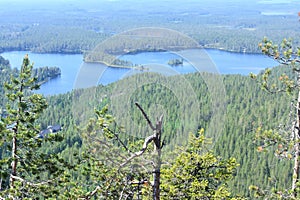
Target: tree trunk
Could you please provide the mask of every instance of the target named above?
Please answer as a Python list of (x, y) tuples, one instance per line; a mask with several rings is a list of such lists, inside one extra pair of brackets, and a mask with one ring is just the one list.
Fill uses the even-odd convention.
[[(13, 134), (12, 143), (12, 157), (11, 170), (12, 168), (11, 175), (12, 175), (10, 178), (10, 187), (11, 189), (15, 187), (14, 186), (15, 178), (12, 177), (17, 176), (17, 162), (18, 164), (17, 157), (17, 147), (18, 149), (17, 142), (17, 135), (19, 126), (20, 114), (22, 111), (21, 112), (21, 107), (19, 105), (18, 109), (17, 117), (17, 121), (15, 122), (15, 126), (12, 127)], [(23, 85), (24, 79), (23, 81), (22, 79), (21, 84), (19, 91), (21, 93), (23, 93)], [(19, 104), (20, 105), (22, 101), (22, 97), (20, 95), (18, 98), (18, 106)]]
[(147, 148), (148, 144), (153, 141), (154, 145), (154, 154), (155, 152), (154, 159), (153, 182), (153, 200), (160, 200), (160, 183), (161, 163), (161, 151), (163, 147), (163, 144), (161, 140), (162, 129), (162, 125), (163, 115), (161, 115), (159, 119), (157, 119), (155, 127), (153, 125), (149, 118), (141, 106), (136, 102), (135, 105), (139, 108), (150, 127), (153, 131), (153, 135), (150, 136), (146, 138), (143, 147), (141, 151), (136, 153), (126, 160), (127, 161), (120, 166), (123, 166), (136, 156), (139, 156), (143, 154)]
[[(10, 178), (10, 187), (11, 189), (14, 188), (14, 184), (15, 178), (14, 180), (13, 176), (16, 176), (17, 162), (17, 156), (16, 158), (17, 152), (17, 142), (16, 131), (14, 130), (12, 142), (12, 161), (11, 166), (12, 170), (11, 174), (12, 176)], [(15, 129), (15, 127), (12, 128)]]
[[(294, 142), (295, 140), (294, 148), (295, 152), (294, 159), (293, 173), (292, 182), (292, 187), (293, 197), (297, 198), (297, 192), (296, 190), (298, 181), (299, 181), (300, 162), (299, 158), (300, 156), (300, 141), (299, 143), (300, 135), (299, 137), (300, 129), (299, 131), (300, 125), (300, 91), (298, 91), (297, 108), (297, 112), (296, 127), (294, 133)], [(300, 73), (298, 73), (297, 81), (298, 87), (300, 84)]]
[(162, 120), (162, 115), (161, 118), (156, 122), (155, 135), (154, 143), (155, 145), (156, 157), (154, 170), (153, 175), (154, 182), (153, 187), (153, 200), (160, 200), (160, 178), (161, 160), (161, 151), (162, 147), (161, 138)]
[[(160, 158), (157, 158), (157, 160), (154, 172), (153, 173), (154, 182), (153, 189), (153, 199), (156, 200), (160, 200), (160, 171), (161, 165)], [(158, 156), (160, 157), (160, 152)], [(157, 152), (158, 154), (158, 151)]]

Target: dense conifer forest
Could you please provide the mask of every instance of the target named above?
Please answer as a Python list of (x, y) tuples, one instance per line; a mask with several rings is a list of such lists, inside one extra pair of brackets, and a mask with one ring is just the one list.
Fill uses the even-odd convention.
[[(216, 75), (196, 73), (185, 75), (183, 78), (190, 83), (195, 94), (200, 105), (200, 110), (193, 110), (191, 105), (182, 112), (178, 108), (187, 104), (179, 100), (186, 99), (175, 95), (167, 88), (159, 84), (144, 85), (131, 95), (128, 109), (116, 109), (124, 104), (113, 97), (115, 89), (138, 79), (155, 78), (158, 83), (165, 78), (152, 74), (133, 77), (105, 86), (99, 86), (94, 88), (74, 91), (66, 94), (47, 97), (48, 107), (38, 120), (42, 130), (50, 125), (59, 124), (63, 125), (63, 130), (57, 134), (62, 134), (65, 140), (54, 144), (45, 144), (42, 148), (43, 152), (55, 152), (61, 154), (62, 158), (73, 164), (78, 158), (72, 156), (83, 150), (83, 133), (80, 128), (84, 127), (95, 114), (94, 109), (100, 110), (108, 105), (108, 112), (114, 115), (119, 126), (123, 126), (124, 130), (119, 134), (119, 138), (127, 145), (139, 141), (150, 132), (138, 110), (134, 108), (134, 102), (140, 102), (144, 109), (152, 112), (150, 117), (154, 119), (159, 112), (153, 110), (152, 105), (162, 105), (165, 113), (163, 134), (166, 145), (163, 152), (165, 156), (178, 145), (187, 145), (186, 137), (191, 133), (196, 133), (200, 129), (206, 130), (205, 136), (212, 139), (213, 143), (212, 152), (224, 158), (235, 157), (239, 165), (232, 180), (228, 184), (234, 194), (251, 197), (249, 187), (254, 184), (259, 186), (272, 187), (275, 180), (278, 189), (287, 187), (290, 183), (291, 173), (290, 175), (291, 162), (278, 160), (269, 152), (258, 152), (258, 146), (254, 141), (256, 129), (262, 126), (271, 128), (288, 120), (290, 106), (285, 103), (293, 97), (281, 95), (271, 95), (262, 90), (258, 84), (247, 76), (235, 75), (221, 75), (226, 91), (226, 102), (225, 120), (222, 124), (223, 132), (213, 133), (209, 130), (211, 118), (213, 117), (212, 108), (209, 92), (203, 77)], [(290, 73), (283, 67), (279, 67), (274, 70), (274, 74)], [(167, 83), (177, 85), (178, 77), (168, 77)], [(78, 171), (73, 178), (77, 180), (84, 178)], [(1, 67), (11, 73), (12, 69), (4, 63)], [(1, 80), (7, 79), (8, 75), (2, 69)], [(142, 124), (136, 128), (136, 124)], [(116, 108), (109, 106), (113, 104)], [(3, 95), (1, 99), (6, 99)]]
[[(12, 68), (7, 60), (0, 55), (0, 199), (192, 199), (299, 199), (299, 172), (300, 160), (299, 133), (300, 117), (300, 98), (297, 94), (300, 83), (299, 68), (299, 31), (295, 5), (280, 2), (272, 4), (268, 1), (230, 1), (225, 8), (219, 1), (203, 1), (203, 8), (195, 1), (173, 1), (171, 10), (167, 1), (151, 1), (147, 7), (142, 3), (134, 1), (103, 1), (99, 9), (95, 1), (89, 0), (87, 4), (77, 1), (66, 3), (37, 3), (34, 10), (31, 4), (19, 4), (14, 1), (6, 2), (7, 10), (0, 9), (0, 29), (0, 51), (28, 51), (42, 53), (81, 53), (85, 61), (105, 62), (110, 63), (112, 56), (119, 53), (137, 53), (141, 51), (161, 51), (160, 46), (175, 50), (179, 47), (191, 48), (195, 41), (198, 47), (211, 48), (244, 53), (263, 53), (279, 62), (272, 70), (266, 69), (255, 75), (245, 76), (238, 74), (231, 75), (201, 72), (170, 76), (144, 71), (107, 85), (99, 85), (89, 88), (73, 90), (67, 93), (44, 97), (36, 92), (42, 84), (61, 75), (60, 66), (47, 66), (35, 69), (29, 54), (25, 55), (20, 69)], [(130, 29), (148, 27), (140, 30), (146, 31), (152, 29), (158, 36), (165, 29), (181, 32), (191, 38), (183, 41), (175, 34), (168, 35), (168, 40), (155, 39), (148, 41), (130, 34)], [(115, 60), (115, 65), (133, 66), (127, 60)], [(170, 60), (169, 65), (182, 64), (182, 60)], [(89, 54), (95, 47), (102, 50), (100, 54)], [(125, 36), (135, 39), (129, 44), (121, 38)], [(283, 6), (291, 12), (277, 11)]]
[[(90, 0), (86, 4), (75, 0), (74, 4), (66, 2), (36, 2), (35, 7), (30, 4), (19, 4), (15, 1), (0, 3), (7, 8), (0, 16), (4, 19), (0, 23), (1, 27), (0, 38), (0, 51), (25, 50), (44, 53), (83, 53), (91, 50), (101, 42), (118, 33), (141, 27), (155, 27), (166, 28), (179, 31), (191, 37), (204, 47), (209, 48), (218, 48), (236, 52), (259, 53), (257, 46), (258, 42), (266, 35), (279, 43), (284, 35), (295, 39), (300, 37), (297, 24), (297, 1), (292, 4), (277, 2), (272, 4), (267, 1), (234, 1), (226, 3), (222, 1), (204, 1), (200, 3), (194, 0), (190, 0), (183, 3), (179, 1), (174, 1), (170, 5), (167, 0), (158, 2), (152, 1), (144, 2), (125, 1), (121, 3), (112, 3), (108, 1), (102, 1), (100, 7), (98, 1)], [(19, 15), (23, 15), (20, 21)]]

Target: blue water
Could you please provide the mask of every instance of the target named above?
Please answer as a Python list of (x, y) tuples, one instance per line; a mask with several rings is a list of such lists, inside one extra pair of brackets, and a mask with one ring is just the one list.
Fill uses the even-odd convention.
[[(174, 52), (147, 52), (136, 54), (130, 54), (119, 57), (119, 59), (128, 60), (135, 64), (139, 64), (145, 66), (150, 71), (161, 73), (167, 75), (184, 74), (199, 71), (207, 71), (224, 74), (238, 74), (247, 75), (251, 72), (256, 73), (268, 67), (272, 67), (278, 65), (275, 61), (261, 54), (251, 54), (233, 53), (217, 50), (205, 50), (204, 55), (198, 57), (194, 50), (190, 50), (187, 52), (180, 53)], [(11, 52), (5, 52), (0, 55), (2, 56), (10, 61), (12, 67), (20, 68), (24, 55), (29, 54), (30, 60), (34, 62), (34, 67), (50, 66), (56, 66), (61, 68), (61, 76), (43, 84), (38, 92), (45, 95), (49, 95), (65, 93), (75, 88), (92, 86), (98, 83), (105, 85), (116, 81), (130, 74), (135, 71), (129, 69), (115, 68), (111, 68), (101, 64), (91, 64), (83, 62), (83, 58), (81, 54), (40, 54), (23, 51), (15, 51)], [(184, 65), (172, 67), (167, 64), (170, 59), (175, 59), (178, 58), (184, 58)], [(135, 72), (140, 73), (140, 71)]]
[(236, 74), (249, 75), (249, 73), (258, 73), (262, 70), (266, 68), (270, 68), (279, 65), (278, 62), (277, 62), (270, 58), (264, 55), (260, 54), (254, 54), (236, 53), (228, 52), (217, 50), (206, 50), (212, 59), (219, 70), (221, 74)]
[(38, 92), (42, 94), (47, 95), (58, 94), (65, 93), (72, 90), (73, 88), (74, 81), (77, 75), (78, 70), (83, 60), (82, 55), (78, 54), (73, 55), (65, 54), (41, 54), (33, 53), (25, 51), (15, 51), (11, 52), (6, 52), (1, 54), (4, 58), (9, 60), (12, 67), (20, 68), (21, 66), (24, 55), (28, 54), (30, 59), (34, 64), (34, 68), (46, 66), (50, 67), (55, 66), (61, 68), (61, 76), (57, 78), (53, 79), (46, 83), (42, 85)]

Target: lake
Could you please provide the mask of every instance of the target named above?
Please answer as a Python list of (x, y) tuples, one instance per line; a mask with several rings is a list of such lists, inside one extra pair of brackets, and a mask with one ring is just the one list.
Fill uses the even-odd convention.
[[(251, 72), (256, 73), (268, 67), (272, 67), (278, 65), (278, 63), (264, 55), (258, 54), (251, 54), (235, 53), (217, 50), (208, 49), (206, 50), (201, 50), (204, 55), (198, 57), (196, 50), (190, 50), (179, 52), (145, 52), (137, 54), (127, 54), (119, 57), (119, 59), (130, 61), (135, 64), (139, 64), (145, 66), (150, 71), (161, 73), (167, 75), (184, 74), (199, 71), (206, 71), (224, 74), (238, 74), (247, 75)], [(136, 70), (121, 68), (112, 68), (102, 64), (88, 63), (83, 63), (83, 56), (80, 54), (41, 54), (24, 51), (15, 51), (11, 52), (5, 52), (0, 55), (7, 59), (8, 59), (13, 67), (20, 68), (24, 55), (29, 54), (30, 60), (34, 62), (34, 67), (50, 66), (56, 66), (61, 68), (61, 76), (50, 81), (42, 85), (38, 93), (46, 95), (61, 94), (70, 91), (75, 88), (81, 88), (93, 86), (97, 84), (101, 84), (106, 85), (116, 81), (128, 75), (141, 72), (140, 70)], [(179, 59), (184, 58), (183, 65), (172, 67), (167, 64), (170, 59)], [(210, 65), (210, 68), (205, 68), (208, 61)]]

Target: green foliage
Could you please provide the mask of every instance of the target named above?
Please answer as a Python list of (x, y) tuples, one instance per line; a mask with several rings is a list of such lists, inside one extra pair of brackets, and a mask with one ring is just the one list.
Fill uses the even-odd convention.
[(235, 158), (223, 159), (214, 155), (212, 151), (208, 150), (208, 142), (204, 135), (204, 131), (202, 128), (198, 133), (198, 137), (191, 134), (189, 140), (188, 146), (180, 148), (178, 151), (178, 156), (169, 164), (164, 166), (162, 172), (162, 181), (163, 199), (239, 199), (233, 197), (226, 183), (235, 175), (238, 165)]
[(272, 41), (265, 37), (259, 45), (260, 50), (261, 48), (262, 53), (272, 57), (280, 62), (284, 64), (295, 64), (296, 61), (299, 57), (300, 56), (300, 52), (299, 48), (295, 49), (291, 39), (283, 39), (280, 45), (280, 46), (273, 43)]
[[(64, 3), (45, 5), (42, 10), (37, 9), (33, 10), (31, 2), (25, 5), (3, 6), (2, 9), (1, 18), (10, 20), (1, 21), (0, 42), (0, 51), (23, 50), (29, 50), (37, 52), (50, 52), (79, 53), (91, 50), (100, 42), (114, 34), (138, 27), (164, 27), (183, 32), (193, 38), (202, 46), (209, 48), (216, 48), (239, 52), (260, 52), (256, 44), (267, 32), (278, 43), (287, 29), (291, 38), (299, 38), (299, 32), (295, 23), (295, 17), (290, 15), (283, 16), (277, 15), (263, 16), (263, 11), (270, 10), (269, 4), (259, 4), (259, 7), (254, 1), (244, 2), (231, 2), (232, 6), (225, 3), (209, 1), (205, 2), (189, 2), (181, 3), (183, 2), (172, 2), (172, 11), (164, 8), (171, 6), (166, 2), (148, 2), (147, 6), (142, 3), (136, 4), (132, 7), (132, 2), (120, 2), (118, 5), (110, 2), (101, 2), (102, 6), (108, 9), (99, 11), (93, 9), (99, 6), (98, 2), (85, 4), (77, 3), (73, 5)], [(288, 9), (293, 10), (296, 6), (296, 2), (283, 5)], [(151, 18), (144, 14), (147, 12), (151, 13)], [(130, 10), (123, 9), (130, 7)], [(112, 13), (117, 13), (117, 15), (112, 15)]]
[(81, 27), (75, 27), (71, 26), (67, 27), (64, 24), (63, 26), (46, 23), (46, 25), (34, 26), (26, 26), (26, 25), (19, 27), (18, 25), (14, 27), (10, 26), (5, 28), (9, 30), (2, 29), (0, 33), (1, 37), (0, 42), (1, 46), (0, 50), (10, 51), (15, 50), (29, 50), (33, 52), (44, 53), (82, 53), (93, 48), (106, 37), (106, 34), (97, 33), (90, 30), (86, 30)]
[[(178, 32), (167, 29), (147, 27), (149, 28), (143, 28), (130, 30), (119, 34), (106, 40), (100, 44), (90, 52), (84, 55), (84, 62), (99, 62), (103, 63), (107, 65), (121, 65), (128, 66), (133, 65), (124, 61), (116, 60), (116, 56), (128, 53), (133, 53), (157, 51), (162, 51), (166, 50), (170, 51), (179, 50), (190, 48), (197, 48), (198, 44), (192, 39), (188, 37), (180, 35)], [(157, 35), (154, 38), (153, 35)], [(139, 36), (143, 35), (143, 37)]]
[(168, 65), (172, 66), (176, 66), (184, 64), (183, 63), (183, 59), (179, 60), (180, 59), (172, 59), (168, 61)]
[(296, 84), (296, 75), (293, 69), (293, 68), (284, 65), (280, 65), (280, 69), (273, 70), (268, 68), (261, 72), (261, 73), (257, 75), (250, 73), (250, 78), (254, 80), (260, 85), (262, 90), (266, 91), (272, 94), (278, 93), (282, 93), (284, 92), (289, 95), (293, 95), (295, 94)]
[[(289, 168), (291, 174), (293, 174), (291, 178), (292, 184), (284, 189), (279, 189), (275, 186), (277, 181), (274, 182), (272, 187), (267, 189), (263, 189), (260, 187), (254, 186), (250, 186), (250, 190), (254, 191), (254, 195), (257, 197), (273, 198), (280, 199), (297, 199), (299, 192), (299, 170), (300, 168), (299, 163), (299, 125), (300, 114), (299, 116), (300, 95), (299, 88), (300, 84), (299, 63), (300, 62), (299, 57), (300, 53), (299, 48), (295, 49), (291, 39), (283, 39), (280, 46), (273, 43), (272, 41), (265, 37), (261, 43), (259, 43), (259, 48), (261, 49), (262, 53), (276, 60), (283, 65), (282, 68), (286, 68), (290, 70), (288, 75), (285, 73), (279, 76), (274, 75), (270, 69), (266, 69), (260, 77), (255, 75), (251, 74), (251, 78), (258, 80), (263, 89), (274, 94), (275, 93), (285, 92), (289, 95), (294, 96), (299, 95), (295, 100), (291, 100), (291, 109), (289, 115), (289, 120), (284, 124), (275, 129), (263, 130), (262, 127), (257, 128), (256, 135), (256, 140), (259, 146), (256, 150), (265, 152), (269, 149), (275, 152), (275, 155), (280, 158), (286, 158), (294, 161), (294, 166)], [(273, 84), (269, 83), (273, 80)]]
[(11, 69), (9, 61), (4, 59), (1, 55), (0, 57), (0, 92), (1, 96), (0, 101), (1, 108), (0, 109), (1, 113), (0, 111), (1, 116), (5, 114), (5, 111), (4, 106), (6, 103), (7, 98), (6, 100), (4, 93), (5, 93), (4, 83), (9, 81), (11, 75), (17, 74), (16, 73), (17, 69)]
[[(114, 101), (113, 105), (111, 100), (116, 97), (115, 89), (136, 81), (136, 77), (130, 77), (122, 81), (106, 86), (100, 86), (83, 90), (78, 90), (65, 94), (48, 97), (48, 108), (41, 116), (39, 122), (42, 128), (46, 128), (50, 124), (64, 124), (64, 142), (43, 146), (44, 152), (53, 151), (61, 154), (64, 159), (72, 163), (77, 162), (73, 154), (81, 155), (83, 142), (83, 135), (81, 130), (75, 126), (85, 126), (95, 114), (94, 109), (101, 110), (109, 103), (108, 114), (113, 115), (113, 119), (118, 125), (118, 136), (132, 152), (138, 151), (143, 143), (142, 139), (150, 132), (139, 111), (133, 106), (135, 101), (140, 102), (144, 109), (150, 113), (149, 118), (153, 119), (164, 111), (164, 135), (165, 145), (163, 149), (164, 154), (179, 144), (186, 145), (186, 132), (196, 132), (198, 128), (208, 128), (213, 115), (210, 94), (202, 77), (208, 74), (195, 73), (183, 76), (184, 80), (190, 83), (200, 105), (200, 110), (191, 109), (197, 101), (193, 102), (192, 106), (184, 108), (185, 112), (179, 112), (178, 105), (185, 105), (189, 100), (180, 96), (176, 97), (169, 89), (159, 84), (145, 84), (130, 95), (130, 106), (124, 105), (124, 101)], [(212, 149), (213, 153), (225, 159), (235, 157), (240, 166), (232, 180), (228, 180), (228, 185), (232, 190), (233, 195), (239, 194), (250, 198), (249, 186), (255, 184), (263, 188), (272, 186), (276, 180), (276, 189), (288, 187), (291, 177), (290, 171), (292, 161), (282, 162), (274, 157), (272, 150), (263, 154), (257, 152), (257, 147), (253, 139), (256, 129), (261, 126), (265, 129), (270, 129), (280, 124), (284, 124), (289, 121), (290, 105), (285, 103), (293, 100), (292, 96), (276, 94), (271, 95), (261, 90), (259, 86), (246, 76), (236, 75), (226, 75), (222, 76), (227, 95), (224, 97), (226, 104), (226, 119), (222, 132), (217, 132)], [(166, 78), (169, 85), (176, 85), (178, 90), (183, 90), (183, 85), (178, 85), (178, 76)], [(292, 73), (281, 67), (277, 67), (271, 72), (271, 77), (283, 74), (288, 74)], [(85, 183), (85, 176), (73, 172), (72, 177), (76, 181), (80, 180)], [(163, 109), (158, 113), (154, 113), (153, 105), (160, 105)], [(113, 144), (118, 145), (120, 149), (125, 149), (114, 139), (110, 139)], [(92, 149), (94, 144), (91, 136), (90, 144)], [(157, 83), (161, 82), (160, 77), (156, 76)], [(110, 125), (110, 129), (114, 130), (114, 122)], [(209, 131), (205, 134), (210, 138)], [(139, 80), (144, 80), (141, 74)], [(182, 103), (179, 99), (185, 100)], [(88, 132), (84, 131), (84, 136)], [(98, 134), (103, 134), (100, 130)]]
[(42, 67), (34, 69), (33, 70), (32, 72), (34, 77), (37, 77), (37, 82), (41, 84), (46, 82), (61, 75), (61, 71), (60, 68), (56, 67), (51, 67), (45, 66), (47, 67)]
[(1, 180), (1, 189), (0, 194), (2, 198), (25, 199), (29, 198), (52, 197), (56, 196), (59, 189), (57, 182), (61, 175), (67, 165), (57, 154), (51, 154), (43, 152), (42, 147), (44, 143), (53, 142), (60, 140), (59, 135), (50, 135), (44, 140), (39, 139), (35, 136), (39, 133), (40, 127), (36, 122), (42, 112), (46, 109), (47, 105), (45, 98), (41, 95), (37, 94), (32, 94), (31, 91), (40, 87), (36, 82), (37, 78), (32, 76), (32, 66), (27, 56), (24, 57), (20, 73), (17, 76), (11, 75), (10, 82), (5, 84), (7, 100), (6, 110), (7, 114), (1, 118), (1, 144), (0, 149), (2, 153), (0, 170)]
[[(117, 127), (116, 122), (114, 117), (108, 113), (108, 108), (106, 106), (101, 110), (95, 110), (96, 119), (91, 119), (84, 130), (81, 160), (75, 171), (78, 175), (80, 182), (76, 181), (76, 186), (69, 186), (73, 198), (98, 198), (113, 199), (134, 198), (151, 199), (151, 194), (152, 188), (150, 184), (153, 155), (149, 149), (142, 157), (137, 157), (125, 166), (121, 166), (126, 160), (131, 155), (139, 149), (139, 142), (134, 143), (121, 141), (122, 128)], [(238, 165), (235, 159), (223, 159), (214, 155), (212, 151), (207, 148), (212, 143), (204, 137), (203, 129), (197, 133), (198, 136), (190, 135), (188, 146), (179, 148), (174, 154), (179, 153), (169, 164), (163, 166), (161, 173), (162, 186), (161, 199), (201, 199), (205, 198), (214, 199), (243, 199), (240, 197), (236, 197), (230, 192), (226, 183), (235, 175)]]
[[(275, 190), (282, 190), (290, 185), (291, 175), (288, 170), (292, 168), (290, 159), (284, 162), (273, 157), (273, 150), (262, 154), (257, 152), (257, 146), (253, 140), (253, 134), (258, 126), (268, 130), (288, 121), (291, 106), (285, 103), (293, 100), (293, 96), (275, 94), (271, 95), (261, 90), (257, 84), (247, 77), (239, 75), (226, 75), (222, 76), (227, 95), (224, 97), (226, 101), (226, 119), (223, 131), (216, 133), (217, 136), (212, 151), (217, 155), (225, 159), (235, 157), (240, 165), (233, 179), (228, 181), (228, 187), (232, 189), (232, 195), (239, 194), (250, 198), (249, 186), (255, 184), (260, 188), (269, 188), (276, 184)], [(113, 115), (116, 122), (120, 125), (118, 136), (132, 152), (139, 150), (143, 143), (142, 139), (149, 131), (139, 112), (133, 107), (125, 108), (123, 102), (115, 101), (120, 109), (112, 109), (111, 101), (116, 87), (130, 83), (130, 78), (123, 81), (106, 86), (100, 86), (83, 90), (77, 90), (69, 93), (47, 97), (48, 107), (36, 122), (41, 128), (37, 130), (46, 129), (48, 125), (59, 124), (63, 125), (64, 140), (58, 143), (43, 143), (40, 151), (47, 154), (53, 152), (74, 166), (81, 162), (79, 169), (72, 169), (61, 176), (65, 190), (60, 190), (61, 198), (68, 195), (75, 197), (87, 195), (89, 191), (93, 191), (97, 186), (91, 187), (88, 176), (83, 173), (82, 152), (95, 156), (99, 156), (101, 151), (97, 153), (91, 153), (95, 144), (92, 136), (89, 143), (83, 148), (84, 137), (88, 132), (75, 127), (79, 126), (85, 126), (95, 114), (94, 109), (101, 110), (106, 104), (110, 104), (108, 114)], [(197, 111), (186, 107), (184, 116), (178, 110), (178, 105), (185, 105), (187, 102), (179, 102), (178, 99), (188, 100), (181, 97), (176, 98), (168, 88), (158, 84), (146, 84), (139, 88), (131, 95), (130, 102), (140, 101), (145, 110), (150, 111), (150, 118), (154, 119), (159, 113), (152, 112), (152, 105), (162, 105), (165, 111), (164, 133), (165, 145), (162, 151), (167, 152), (170, 147), (184, 142), (186, 132), (196, 132), (198, 127), (208, 129), (211, 118), (213, 116), (209, 92), (205, 83), (202, 78), (203, 74), (197, 73), (183, 76), (191, 85), (197, 97), (201, 109)], [(292, 71), (282, 67), (272, 69), (271, 78), (279, 83), (279, 79), (272, 78), (283, 74), (292, 75)], [(167, 77), (169, 85), (177, 85), (178, 89), (183, 89), (177, 83), (178, 77)], [(142, 170), (142, 175), (134, 174), (135, 180), (142, 180), (149, 177), (149, 173)], [(1, 81), (13, 71), (8, 68), (6, 73), (1, 73)], [(151, 194), (151, 186), (141, 188), (144, 193)], [(135, 185), (125, 190), (132, 190), (136, 195), (139, 186)], [(114, 139), (109, 140), (120, 149), (125, 149)], [(112, 131), (114, 126), (114, 122), (109, 126)], [(101, 131), (96, 133), (103, 137)], [(2, 147), (1, 156), (5, 152)], [(72, 184), (64, 183), (69, 180)], [(161, 81), (157, 76), (157, 83)], [(96, 129), (101, 130), (98, 124)], [(5, 166), (9, 168), (10, 162)], [(257, 144), (261, 147), (262, 143)], [(196, 118), (199, 114), (200, 118)]]
[(282, 130), (277, 131), (275, 130), (264, 130), (260, 127), (256, 129), (256, 134), (255, 138), (257, 142), (263, 144), (256, 149), (259, 151), (267, 151), (269, 147), (276, 147), (271, 150), (275, 151), (275, 155), (278, 157), (282, 158), (286, 158), (291, 160), (293, 157), (295, 141), (291, 138), (289, 137), (291, 133), (287, 132), (283, 132)]
[(9, 67), (10, 65), (9, 61), (5, 59), (1, 56), (0, 57), (0, 66), (3, 67)]
[(79, 165), (77, 165), (76, 170), (80, 181), (76, 181), (76, 186), (71, 188), (73, 191), (76, 187), (77, 193), (76, 198), (92, 198), (90, 197), (108, 199), (133, 198), (140, 194), (135, 184), (136, 180), (142, 180), (145, 178), (145, 174), (140, 166), (140, 160), (134, 161), (128, 166), (120, 167), (121, 165), (135, 148), (138, 148), (132, 143), (125, 143), (120, 140), (120, 136), (122, 134), (122, 128), (117, 127), (115, 120), (108, 112), (108, 108), (106, 106), (101, 110), (95, 110), (96, 118), (92, 118), (86, 126), (83, 132), (83, 143), (81, 157)]
[[(264, 37), (261, 43), (259, 43), (259, 48), (261, 49), (262, 53), (276, 60), (290, 70), (288, 74), (283, 73), (279, 77), (275, 76), (269, 77), (273, 71), (270, 69), (266, 69), (260, 78), (259, 81), (262, 86), (262, 88), (272, 93), (280, 92), (284, 91), (290, 94), (294, 91), (299, 87), (299, 79), (295, 80), (299, 75), (300, 49), (299, 48), (295, 48), (293, 44), (291, 39), (283, 39), (280, 46), (275, 44), (268, 38)], [(250, 78), (257, 79), (256, 75), (252, 74)], [(272, 77), (274, 83), (270, 84), (270, 78), (272, 81)], [(276, 79), (279, 79), (279, 84), (278, 82)], [(275, 78), (275, 83), (274, 81)]]

